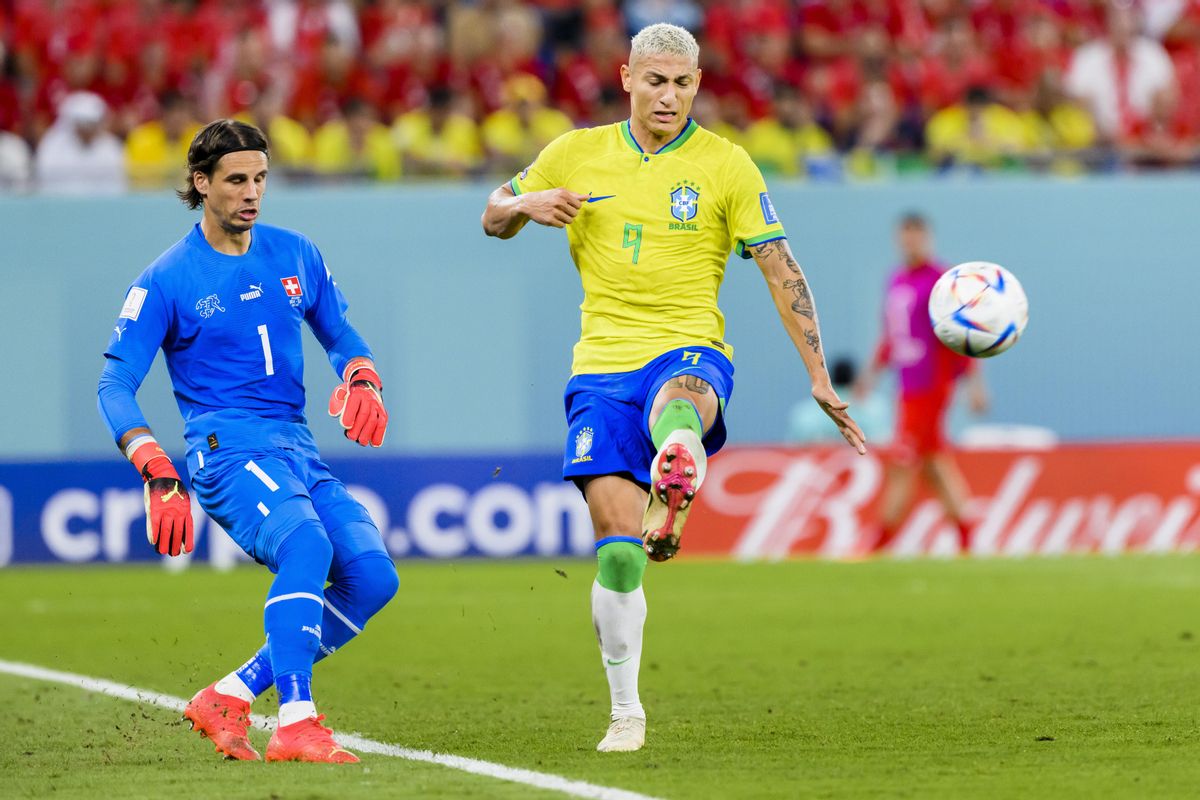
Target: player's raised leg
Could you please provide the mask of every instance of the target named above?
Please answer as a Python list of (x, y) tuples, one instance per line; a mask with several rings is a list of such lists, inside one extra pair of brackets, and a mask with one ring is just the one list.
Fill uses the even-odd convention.
[(705, 432), (713, 425), (719, 410), (719, 401), (710, 383), (698, 376), (689, 374), (673, 377), (660, 388), (651, 407), (651, 438), (657, 451), (651, 466), (650, 495), (643, 519), (643, 534), (646, 552), (655, 561), (666, 561), (677, 553), (684, 525), (694, 499), (705, 477), (707, 456), (702, 442)]
[(597, 539), (596, 550), (599, 568), (592, 589), (592, 615), (611, 696), (611, 723), (606, 735), (596, 748), (602, 752), (625, 752), (639, 750), (645, 743), (645, 712), (639, 698), (638, 679), (647, 606), (642, 584), (647, 558), (640, 538), (636, 535), (646, 501), (646, 493), (634, 482), (616, 474), (589, 479), (584, 489)]

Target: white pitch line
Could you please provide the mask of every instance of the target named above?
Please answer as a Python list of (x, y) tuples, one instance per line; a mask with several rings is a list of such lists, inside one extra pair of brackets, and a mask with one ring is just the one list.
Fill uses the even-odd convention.
[[(468, 757), (411, 749), (370, 739), (354, 733), (335, 735), (339, 743), (358, 752), (382, 755), (439, 765), (474, 774), (526, 785), (589, 800), (657, 800), (650, 796), (626, 790), (602, 786), (551, 774), (513, 767)], [(72, 686), (86, 691), (182, 712), (187, 704), (186, 699), (97, 678), (49, 669), (34, 665), (0, 660), (0, 672), (22, 677)], [(273, 730), (271, 719), (261, 714), (251, 714), (251, 722), (254, 727), (264, 730)]]

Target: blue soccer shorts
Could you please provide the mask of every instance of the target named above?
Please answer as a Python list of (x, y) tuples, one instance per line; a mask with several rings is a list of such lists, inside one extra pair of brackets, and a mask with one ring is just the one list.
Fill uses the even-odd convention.
[(352, 497), (344, 485), (331, 474), (309, 435), (287, 447), (223, 448), (198, 458), (193, 453), (188, 460), (192, 490), (201, 506), (251, 557), (276, 572), (275, 553), (289, 533), (310, 520), (322, 525), (333, 547), (332, 575), (361, 556), (374, 552), (389, 557), (383, 540), (365, 508)]
[(723, 353), (708, 347), (689, 347), (669, 351), (633, 372), (575, 375), (567, 384), (564, 397), (568, 428), (563, 467), (564, 480), (574, 480), (582, 489), (582, 479), (611, 474), (627, 474), (646, 487), (650, 482), (650, 467), (656, 451), (650, 435), (650, 413), (654, 399), (661, 388), (670, 378), (693, 374), (709, 383), (717, 395), (719, 406), (716, 420), (703, 439), (707, 455), (715, 454), (725, 443), (727, 434), (724, 419), (724, 410), (733, 390), (733, 365)]

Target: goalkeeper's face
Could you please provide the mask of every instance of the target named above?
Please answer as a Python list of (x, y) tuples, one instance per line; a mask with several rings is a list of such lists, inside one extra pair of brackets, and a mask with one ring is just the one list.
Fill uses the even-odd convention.
[(622, 66), (621, 72), (624, 89), (631, 95), (631, 116), (639, 125), (657, 138), (670, 138), (679, 133), (686, 123), (700, 83), (701, 72), (694, 60), (686, 56), (667, 54), (646, 54), (635, 57), (631, 64)]
[(248, 232), (253, 226), (261, 210), (261, 202), (266, 189), (268, 166), (267, 155), (260, 151), (239, 151), (226, 154), (218, 161), (210, 178), (196, 172), (195, 180), (197, 189), (204, 195), (204, 214), (227, 232), (232, 234)]

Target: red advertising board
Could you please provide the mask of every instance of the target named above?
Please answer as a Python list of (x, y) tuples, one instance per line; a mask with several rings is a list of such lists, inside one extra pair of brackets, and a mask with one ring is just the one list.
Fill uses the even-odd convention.
[[(964, 451), (956, 455), (973, 492), (969, 512), (974, 532), (972, 552), (979, 555), (1017, 556), (1035, 554), (1192, 551), (1200, 545), (1200, 443), (1194, 442), (1059, 445), (1049, 450)], [(696, 507), (689, 519), (684, 553), (771, 560), (795, 555), (842, 559), (859, 554), (876, 529), (878, 500), (883, 481), (887, 454), (876, 452), (860, 457), (848, 448), (733, 447), (713, 458)], [(949, 554), (955, 551), (956, 534), (942, 516), (940, 505), (926, 493), (917, 497), (890, 550), (897, 556)]]

